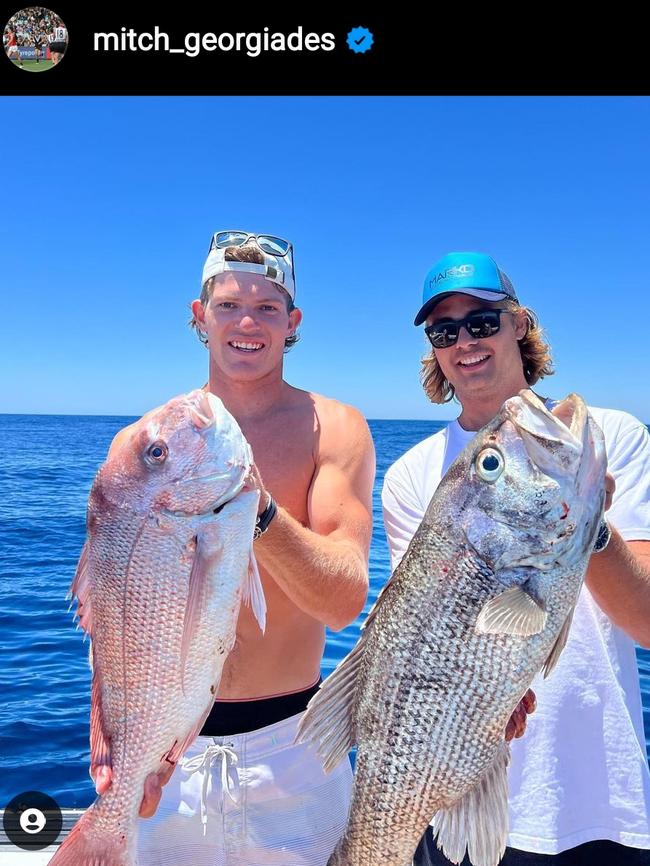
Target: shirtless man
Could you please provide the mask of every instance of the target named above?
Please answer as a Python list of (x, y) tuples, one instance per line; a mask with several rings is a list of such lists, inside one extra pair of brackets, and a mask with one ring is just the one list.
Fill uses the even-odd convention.
[(242, 607), (235, 646), (226, 663), (217, 699), (200, 735), (168, 778), (148, 777), (141, 813), (138, 856), (139, 866), (220, 866), (265, 866), (325, 866), (346, 821), (352, 774), (348, 760), (326, 776), (316, 755), (304, 746), (292, 745), (297, 724), (319, 681), (326, 626), (339, 630), (357, 618), (366, 600), (372, 516), (371, 498), (375, 467), (374, 450), (367, 424), (358, 411), (329, 398), (294, 388), (283, 379), (283, 355), (295, 338), (303, 314), (296, 306), (292, 245), (282, 239), (239, 232), (215, 233), (203, 273), (201, 298), (192, 302), (193, 324), (209, 351), (209, 388), (236, 418), (252, 447), (258, 473), (255, 482), (261, 491), (255, 552), (268, 605), (266, 632), (263, 636), (249, 608)]

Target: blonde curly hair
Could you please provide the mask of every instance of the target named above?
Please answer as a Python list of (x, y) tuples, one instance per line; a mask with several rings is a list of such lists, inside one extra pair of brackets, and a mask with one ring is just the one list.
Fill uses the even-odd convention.
[[(554, 373), (550, 348), (535, 312), (509, 299), (505, 299), (501, 303), (502, 307), (515, 314), (524, 312), (529, 326), (525, 336), (518, 341), (520, 350), (525, 379), (530, 386), (534, 385), (538, 380)], [(421, 381), (428, 398), (431, 402), (441, 404), (451, 401), (455, 395), (455, 389), (444, 376), (435, 356), (435, 352), (432, 347), (431, 352), (422, 359)]]

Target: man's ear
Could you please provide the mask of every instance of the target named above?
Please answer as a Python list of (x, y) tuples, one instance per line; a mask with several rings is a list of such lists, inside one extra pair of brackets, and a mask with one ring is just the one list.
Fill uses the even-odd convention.
[(291, 312), (289, 315), (289, 328), (290, 332), (288, 336), (294, 335), (302, 320), (302, 313), (300, 309), (296, 307)]
[(514, 326), (516, 338), (519, 341), (527, 335), (531, 324), (530, 319), (526, 311), (522, 310), (516, 314)]
[(203, 305), (199, 299), (195, 299), (191, 304), (191, 310), (195, 320), (200, 324), (205, 326), (205, 310)]

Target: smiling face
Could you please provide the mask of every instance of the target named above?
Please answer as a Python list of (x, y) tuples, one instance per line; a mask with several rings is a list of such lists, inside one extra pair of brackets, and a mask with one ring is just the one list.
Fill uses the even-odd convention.
[[(461, 327), (457, 342), (448, 348), (434, 349), (435, 357), (444, 376), (454, 388), (460, 402), (465, 408), (467, 401), (493, 399), (502, 392), (503, 400), (528, 386), (524, 375), (521, 354), (517, 341), (525, 336), (527, 327), (525, 314), (501, 313), (499, 333), (483, 338), (472, 337), (465, 327)], [(489, 302), (467, 295), (456, 293), (438, 303), (425, 322), (429, 325), (447, 319), (462, 319), (471, 312), (483, 309), (505, 309), (504, 302)]]
[(206, 334), (212, 362), (220, 374), (236, 380), (248, 381), (255, 380), (281, 369), (286, 338), (294, 333), (303, 316), (297, 307), (288, 313), (286, 296), (275, 283), (255, 274), (227, 272), (215, 277), (209, 300), (205, 306), (198, 300), (193, 302), (192, 311), (201, 328)]

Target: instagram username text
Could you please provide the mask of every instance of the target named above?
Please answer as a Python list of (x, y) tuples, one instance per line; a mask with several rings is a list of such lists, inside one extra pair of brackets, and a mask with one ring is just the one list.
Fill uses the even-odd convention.
[(203, 33), (192, 32), (184, 34), (182, 47), (172, 47), (169, 35), (156, 26), (153, 32), (140, 32), (122, 27), (119, 33), (94, 33), (94, 52), (152, 51), (184, 54), (189, 57), (197, 57), (202, 51), (243, 52), (250, 57), (257, 57), (266, 52), (332, 51), (335, 47), (335, 36), (331, 33), (304, 33), (302, 26), (287, 34), (280, 32), (270, 32), (267, 26), (261, 32)]

